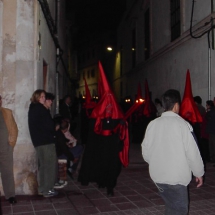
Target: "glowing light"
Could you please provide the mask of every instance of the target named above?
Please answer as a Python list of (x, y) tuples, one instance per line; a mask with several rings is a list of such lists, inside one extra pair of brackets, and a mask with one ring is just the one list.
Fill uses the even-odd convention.
[(108, 52), (109, 51), (112, 51), (112, 47), (107, 47)]
[(137, 99), (136, 102), (137, 103), (142, 103), (146, 100), (139, 98), (141, 99)]

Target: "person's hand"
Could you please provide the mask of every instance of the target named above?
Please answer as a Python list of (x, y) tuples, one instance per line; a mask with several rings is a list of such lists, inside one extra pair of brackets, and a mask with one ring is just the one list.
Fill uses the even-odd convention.
[(67, 143), (67, 145), (69, 148), (73, 148), (73, 143)]
[(55, 130), (58, 131), (60, 127), (60, 125), (56, 125)]
[(197, 188), (202, 186), (203, 184), (203, 177), (196, 177), (197, 187)]

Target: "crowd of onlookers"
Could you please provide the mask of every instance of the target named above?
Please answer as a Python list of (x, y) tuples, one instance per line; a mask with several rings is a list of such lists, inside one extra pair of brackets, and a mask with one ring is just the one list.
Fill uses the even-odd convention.
[(55, 189), (63, 187), (67, 185), (66, 181), (60, 179), (58, 173), (58, 159), (67, 159), (67, 174), (71, 177), (76, 170), (81, 155), (83, 151), (83, 145), (77, 144), (77, 140), (71, 133), (71, 126), (73, 118), (71, 108), (71, 97), (66, 95), (60, 106), (60, 114), (58, 114), (53, 117), (51, 116), (50, 109), (53, 101), (56, 97), (52, 94), (39, 89), (34, 92), (31, 98), (31, 103), (29, 108), (28, 117), (28, 121), (30, 134), (33, 144), (35, 148), (38, 161), (38, 170), (39, 174), (38, 181), (38, 194), (47, 197), (55, 196), (59, 193)]
[[(45, 197), (54, 196), (59, 193), (54, 189), (64, 187), (67, 183), (66, 181), (62, 180), (58, 177), (58, 159), (67, 159), (67, 174), (72, 177), (77, 168), (81, 156), (83, 152), (83, 147), (81, 144), (77, 144), (77, 139), (72, 134), (75, 127), (74, 116), (77, 108), (76, 107), (74, 113), (71, 107), (71, 98), (68, 94), (60, 103), (59, 110), (59, 114), (52, 117), (50, 111), (55, 96), (51, 93), (46, 92), (43, 90), (36, 90), (31, 97), (31, 102), (28, 115), (29, 129), (32, 141), (35, 148), (38, 160), (38, 168), (39, 172), (38, 183), (39, 181), (38, 193)], [(202, 158), (204, 162), (215, 162), (215, 110), (214, 103), (211, 99), (206, 102), (206, 109), (202, 105), (202, 97), (196, 96), (194, 100), (202, 117), (203, 121), (198, 123), (192, 124)], [(155, 99), (154, 105), (157, 111), (154, 115), (154, 118), (159, 117), (165, 110), (162, 105), (162, 103), (159, 99)]]
[[(197, 140), (199, 149), (204, 163), (209, 162), (215, 163), (215, 111), (215, 107), (214, 103), (215, 101), (209, 100), (206, 101), (205, 108), (202, 104), (202, 99), (200, 96), (196, 96), (193, 98), (202, 117), (202, 122), (192, 123), (191, 121), (190, 123), (193, 127), (195, 136)], [(157, 111), (156, 116), (159, 117), (165, 110), (162, 105), (161, 101), (159, 99), (155, 99), (155, 105), (157, 109)]]
[(199, 144), (199, 148), (204, 162), (210, 162), (215, 163), (215, 129), (214, 131), (215, 125), (215, 112), (214, 101), (210, 100), (206, 100), (206, 107), (205, 109), (202, 105), (202, 100), (200, 96), (197, 96), (193, 98), (196, 103), (203, 120), (201, 123), (195, 123), (197, 124), (193, 126)]

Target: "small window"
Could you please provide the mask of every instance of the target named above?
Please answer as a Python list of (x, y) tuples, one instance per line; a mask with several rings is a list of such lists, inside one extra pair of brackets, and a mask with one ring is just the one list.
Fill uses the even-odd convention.
[(87, 77), (89, 80), (90, 76), (90, 70), (88, 70), (87, 73)]
[(180, 12), (180, 0), (170, 0), (171, 2), (171, 41), (173, 41), (180, 36), (181, 31)]
[(150, 55), (150, 12), (149, 7), (146, 11), (144, 17), (145, 15), (145, 46), (144, 50), (145, 56), (145, 60), (149, 59)]
[(85, 79), (85, 71), (83, 71), (83, 79)]
[(91, 71), (91, 77), (95, 77), (95, 70), (93, 68)]

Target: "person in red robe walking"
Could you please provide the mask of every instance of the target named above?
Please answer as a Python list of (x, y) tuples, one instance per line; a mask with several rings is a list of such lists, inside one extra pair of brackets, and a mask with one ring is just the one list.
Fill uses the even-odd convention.
[(83, 185), (87, 185), (91, 182), (97, 183), (98, 187), (107, 189), (107, 196), (114, 196), (114, 188), (117, 183), (117, 179), (121, 171), (122, 165), (127, 166), (128, 164), (128, 149), (129, 145), (128, 136), (128, 130), (126, 121), (124, 119), (124, 115), (120, 107), (116, 101), (114, 94), (110, 88), (103, 70), (101, 63), (99, 61), (99, 67), (102, 85), (101, 90), (102, 93), (101, 98), (97, 105), (94, 108), (90, 116), (89, 121), (89, 129), (87, 142), (83, 156), (82, 162), (79, 174), (78, 181)]

